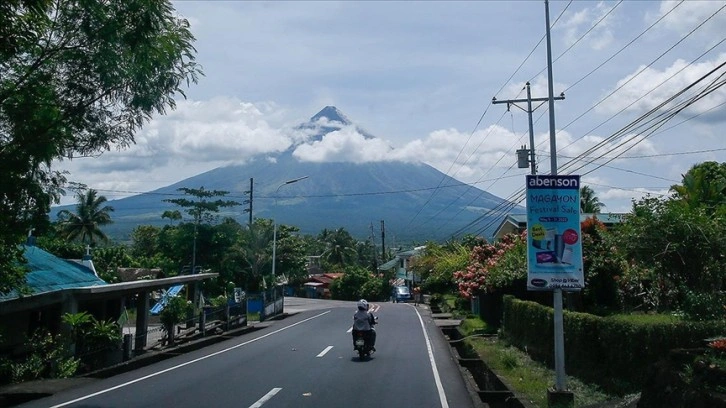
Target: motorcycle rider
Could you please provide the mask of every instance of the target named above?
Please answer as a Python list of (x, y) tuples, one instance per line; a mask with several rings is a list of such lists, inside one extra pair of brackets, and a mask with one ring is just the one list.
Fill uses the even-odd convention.
[(354, 343), (357, 332), (362, 331), (367, 333), (363, 334), (367, 336), (371, 346), (371, 350), (375, 352), (376, 333), (373, 327), (376, 324), (374, 315), (368, 310), (369, 308), (368, 302), (364, 299), (360, 299), (357, 304), (357, 310), (353, 317), (354, 321), (352, 333)]

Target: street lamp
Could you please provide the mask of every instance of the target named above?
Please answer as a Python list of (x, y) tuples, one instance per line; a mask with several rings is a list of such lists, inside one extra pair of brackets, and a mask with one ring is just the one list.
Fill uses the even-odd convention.
[[(272, 265), (272, 274), (276, 284), (276, 280), (277, 279), (276, 272), (276, 247), (277, 225), (276, 221), (273, 216), (273, 242)], [(277, 205), (277, 195), (280, 188), (286, 185), (294, 183), (308, 178), (308, 176), (301, 177), (285, 181), (277, 187), (275, 194), (275, 210)], [(274, 293), (276, 294), (276, 290)]]

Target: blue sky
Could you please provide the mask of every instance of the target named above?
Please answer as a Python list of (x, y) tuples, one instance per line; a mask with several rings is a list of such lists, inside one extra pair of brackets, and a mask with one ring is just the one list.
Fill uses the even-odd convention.
[[(533, 98), (547, 97), (545, 1), (321, 1), (315, 2), (181, 1), (173, 3), (181, 16), (189, 19), (205, 76), (187, 91), (188, 100), (179, 102), (177, 110), (154, 119), (137, 134), (135, 147), (122, 151), (112, 150), (97, 158), (82, 158), (57, 164), (71, 172), (70, 179), (96, 189), (110, 199), (153, 190), (216, 167), (251, 160), (263, 160), (288, 147), (301, 137), (291, 129), (330, 104), (379, 140), (368, 140), (351, 128), (332, 133), (323, 142), (303, 144), (300, 149), (300, 160), (351, 161), (386, 160), (423, 161), (451, 176), (506, 199), (523, 188), (528, 169), (517, 169), (515, 150), (528, 142), (527, 114), (518, 108), (491, 104), (492, 96), (500, 100), (526, 97), (522, 86), (530, 80)], [(625, 127), (726, 61), (726, 1), (676, 1), (550, 1), (554, 94), (565, 93), (566, 99), (555, 103), (557, 157), (561, 173), (581, 174), (610, 212), (623, 212), (646, 193), (661, 197), (693, 165), (707, 160), (726, 161), (726, 141), (724, 134), (726, 91), (720, 87), (656, 129)], [(548, 114), (546, 102), (533, 113), (539, 172), (550, 172)], [(686, 100), (726, 71), (722, 68), (676, 102)], [(562, 166), (583, 154), (587, 157), (566, 169)], [(664, 114), (673, 103), (656, 111)]]

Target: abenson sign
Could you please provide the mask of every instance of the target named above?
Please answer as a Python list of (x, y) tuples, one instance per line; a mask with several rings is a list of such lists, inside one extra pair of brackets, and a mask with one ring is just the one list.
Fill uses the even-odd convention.
[(578, 290), (584, 287), (584, 276), (582, 262), (582, 243), (580, 225), (580, 175), (528, 175), (526, 179), (527, 193), (526, 199), (527, 213), (527, 230), (528, 290), (551, 290), (557, 288), (565, 290)]

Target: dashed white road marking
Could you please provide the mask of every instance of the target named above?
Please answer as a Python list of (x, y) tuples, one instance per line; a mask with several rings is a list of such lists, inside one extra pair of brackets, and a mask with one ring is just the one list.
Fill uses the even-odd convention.
[(281, 388), (273, 388), (272, 390), (249, 407), (250, 408), (260, 408), (264, 403), (268, 401), (273, 397), (279, 392), (283, 389)]
[(73, 404), (108, 392), (128, 386), (132, 384), (152, 378), (157, 376), (218, 355), (238, 348), (263, 339), (283, 331), (307, 322), (325, 315), (332, 311), (328, 310), (319, 314), (273, 331), (261, 336), (210, 354), (191, 360), (139, 378), (81, 397), (62, 403), (53, 406), (50, 408), (58, 408)]
[(322, 357), (327, 353), (334, 347), (332, 346), (327, 346), (323, 351), (319, 353), (316, 357), (320, 358)]

